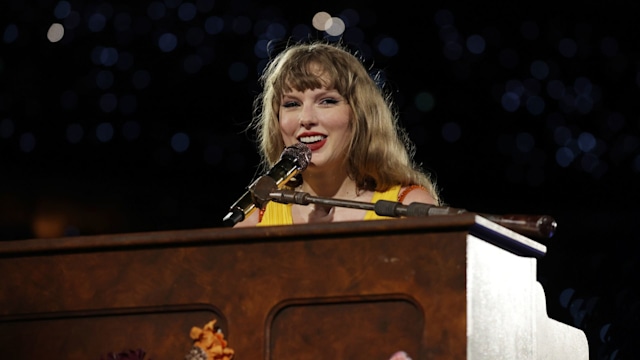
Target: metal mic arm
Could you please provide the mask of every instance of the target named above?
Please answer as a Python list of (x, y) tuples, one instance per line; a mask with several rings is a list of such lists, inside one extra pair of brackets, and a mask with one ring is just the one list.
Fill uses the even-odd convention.
[[(253, 189), (254, 200), (258, 204), (265, 204), (269, 201), (306, 205), (310, 203), (375, 211), (376, 215), (394, 217), (415, 217), (439, 215), (453, 215), (468, 212), (463, 209), (439, 206), (416, 202), (406, 205), (399, 202), (380, 200), (375, 203), (371, 203), (339, 199), (326, 198), (313, 196), (307, 193), (286, 189), (276, 189), (270, 179), (259, 179)], [(477, 213), (481, 216), (523, 235), (538, 238), (549, 238), (554, 235), (557, 225), (554, 219), (547, 215), (521, 215), (517, 214), (499, 215)]]
[(519, 214), (497, 215), (479, 213), (479, 215), (523, 235), (536, 238), (552, 238), (556, 231), (557, 224), (554, 218), (548, 215), (529, 215)]

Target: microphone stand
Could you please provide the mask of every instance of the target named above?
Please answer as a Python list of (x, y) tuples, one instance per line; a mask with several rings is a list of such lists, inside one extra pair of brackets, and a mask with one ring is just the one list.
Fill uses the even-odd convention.
[[(438, 215), (452, 215), (466, 213), (468, 210), (416, 202), (406, 205), (399, 202), (380, 200), (374, 203), (328, 198), (313, 196), (308, 193), (285, 189), (278, 189), (273, 179), (264, 176), (257, 180), (252, 190), (252, 196), (256, 205), (262, 208), (270, 201), (303, 205), (314, 204), (351, 208), (374, 211), (378, 215), (392, 217), (418, 217)], [(554, 235), (557, 225), (556, 221), (549, 215), (524, 215), (518, 214), (500, 215), (477, 213), (479, 215), (523, 235), (538, 238), (550, 238)]]

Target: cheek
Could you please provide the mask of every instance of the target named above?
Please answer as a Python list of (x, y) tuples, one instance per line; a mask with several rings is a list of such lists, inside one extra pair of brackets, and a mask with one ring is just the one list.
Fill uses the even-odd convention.
[(280, 114), (279, 119), (279, 123), (280, 131), (283, 137), (290, 137), (295, 135), (297, 131), (298, 127), (298, 122), (294, 120), (291, 116)]
[(345, 133), (351, 133), (351, 114), (349, 110), (343, 110), (334, 114), (327, 122), (327, 126), (332, 128), (334, 132), (337, 131)]

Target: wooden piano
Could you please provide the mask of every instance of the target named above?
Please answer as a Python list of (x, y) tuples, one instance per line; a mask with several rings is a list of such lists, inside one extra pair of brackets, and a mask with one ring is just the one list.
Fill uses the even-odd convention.
[(143, 348), (148, 360), (182, 360), (191, 348), (190, 329), (214, 320), (238, 359), (386, 359), (401, 349), (414, 359), (588, 359), (588, 344), (583, 331), (547, 317), (545, 293), (536, 279), (536, 260), (545, 255), (546, 246), (473, 213), (458, 215), (313, 225), (300, 225), (241, 229), (219, 228), (9, 241), (0, 242), (0, 352), (5, 359), (99, 359), (107, 353)]

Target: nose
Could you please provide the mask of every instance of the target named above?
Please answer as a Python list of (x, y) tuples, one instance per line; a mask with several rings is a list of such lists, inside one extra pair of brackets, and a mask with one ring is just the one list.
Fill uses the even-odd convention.
[(300, 126), (305, 128), (309, 128), (313, 125), (313, 121), (307, 118), (300, 118), (299, 122)]
[(316, 117), (312, 107), (304, 106), (300, 112), (299, 115), (299, 123), (301, 127), (308, 128), (312, 126), (316, 123)]

